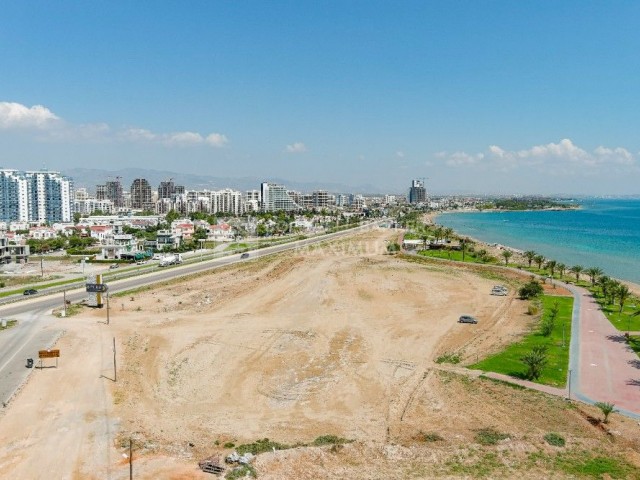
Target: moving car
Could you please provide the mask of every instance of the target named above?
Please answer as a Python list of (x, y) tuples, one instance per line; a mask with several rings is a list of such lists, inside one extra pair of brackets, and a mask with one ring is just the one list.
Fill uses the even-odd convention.
[(458, 323), (465, 323), (476, 324), (479, 322), (478, 321), (475, 317), (468, 315), (463, 315), (459, 318)]
[(249, 253), (243, 253), (240, 258), (243, 259), (249, 258)]
[(37, 290), (33, 289), (28, 289), (23, 292), (23, 295), (33, 295), (37, 294)]
[(111, 264), (109, 268), (110, 269), (115, 269), (119, 268), (119, 265), (117, 264)]

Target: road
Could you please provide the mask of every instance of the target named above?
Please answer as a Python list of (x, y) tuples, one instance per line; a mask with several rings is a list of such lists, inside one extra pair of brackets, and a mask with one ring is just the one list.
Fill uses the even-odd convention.
[[(63, 321), (52, 316), (51, 312), (54, 308), (63, 307), (63, 297), (62, 293), (48, 295), (44, 292), (38, 296), (0, 307), (0, 318), (14, 319), (18, 321), (18, 325), (0, 333), (0, 403), (7, 404), (19, 388), (34, 370), (25, 367), (27, 357), (37, 362), (39, 350), (52, 346), (63, 332)], [(240, 262), (291, 250), (303, 249), (308, 246), (353, 235), (377, 227), (382, 220), (348, 230), (251, 251), (249, 259), (241, 259), (239, 254), (190, 264), (160, 268), (151, 272), (119, 280), (109, 280), (109, 290), (111, 294), (173, 279), (177, 277), (186, 276)], [(84, 288), (66, 291), (66, 300), (73, 302), (77, 302), (88, 297)]]

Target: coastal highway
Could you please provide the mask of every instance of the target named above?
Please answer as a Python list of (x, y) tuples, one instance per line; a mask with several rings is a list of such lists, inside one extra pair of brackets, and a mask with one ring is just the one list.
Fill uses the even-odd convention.
[[(59, 293), (46, 295), (46, 291), (37, 296), (0, 307), (0, 318), (19, 320), (18, 325), (0, 333), (0, 402), (5, 406), (33, 370), (25, 368), (26, 359), (32, 357), (37, 365), (38, 351), (53, 346), (64, 330), (64, 320), (57, 319), (51, 315), (51, 310), (63, 306), (63, 294)], [(198, 273), (236, 263), (250, 261), (254, 259), (286, 251), (301, 250), (308, 246), (328, 241), (351, 236), (377, 227), (385, 220), (381, 220), (343, 231), (269, 247), (249, 252), (250, 258), (241, 260), (240, 254), (183, 265), (160, 268), (152, 272), (124, 279), (108, 281), (109, 290), (111, 294)], [(66, 291), (66, 299), (74, 303), (88, 297), (84, 287)]]

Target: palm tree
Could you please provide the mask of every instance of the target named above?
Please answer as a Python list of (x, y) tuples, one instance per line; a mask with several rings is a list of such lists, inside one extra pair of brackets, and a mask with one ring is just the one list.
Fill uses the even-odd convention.
[(617, 410), (615, 410), (615, 405), (611, 403), (607, 402), (596, 402), (594, 405), (600, 409), (604, 416), (603, 424), (604, 423), (608, 423), (608, 418), (611, 413), (617, 412)]
[(617, 288), (617, 296), (620, 304), (620, 308), (619, 312), (622, 312), (624, 305), (630, 294), (630, 291), (628, 286), (623, 284)]
[(567, 267), (566, 266), (564, 263), (558, 263), (556, 266), (557, 269), (559, 273), (559, 277), (561, 278), (563, 277)]
[(435, 229), (434, 234), (436, 240), (436, 244), (442, 238), (444, 233), (444, 229), (441, 227), (439, 226)]
[(503, 250), (502, 252), (502, 256), (503, 256), (505, 261), (505, 265), (508, 265), (508, 262), (509, 258), (514, 254), (509, 250)]
[(580, 282), (579, 281), (580, 275), (584, 270), (584, 268), (583, 267), (579, 265), (574, 265), (576, 266), (572, 266), (569, 270), (576, 276), (576, 283)]
[(453, 237), (454, 233), (455, 233), (453, 229), (449, 227), (448, 227), (443, 230), (443, 234), (444, 238), (448, 241)]
[(551, 260), (546, 263), (546, 268), (549, 270), (551, 278), (552, 277), (554, 277), (554, 273), (556, 268), (557, 268), (557, 263), (555, 260)]
[(585, 270), (585, 273), (589, 275), (591, 282), (593, 288), (595, 286), (597, 277), (601, 276), (603, 273), (602, 269), (601, 269), (597, 267), (592, 267)]
[(621, 284), (616, 280), (610, 279), (608, 283), (607, 292), (608, 290), (608, 304), (612, 306), (615, 302), (615, 298), (617, 297), (618, 289), (620, 288)]
[(534, 258), (534, 260), (538, 266), (538, 270), (541, 270), (542, 268), (542, 264), (544, 263), (545, 259), (545, 257), (541, 255), (536, 255)]
[(530, 269), (532, 264), (532, 263), (535, 258), (537, 255), (537, 253), (535, 251), (531, 250), (524, 252), (524, 256), (528, 261), (528, 265)]

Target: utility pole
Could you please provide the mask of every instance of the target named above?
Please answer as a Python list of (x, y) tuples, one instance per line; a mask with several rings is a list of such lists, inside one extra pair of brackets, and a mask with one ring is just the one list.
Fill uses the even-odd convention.
[(41, 253), (41, 277), (44, 278), (43, 260), (43, 255)]
[(109, 293), (107, 290), (106, 294), (107, 306), (107, 325), (109, 325), (110, 321), (110, 314), (109, 297)]
[(132, 457), (132, 440), (130, 437), (129, 442), (129, 474), (130, 480), (134, 479), (133, 478), (133, 474)]
[(113, 355), (114, 375), (114, 383), (117, 379), (116, 360), (116, 346), (115, 337), (113, 337)]
[(563, 335), (562, 339), (563, 337), (562, 346), (564, 349), (565, 345), (565, 322), (563, 321)]

